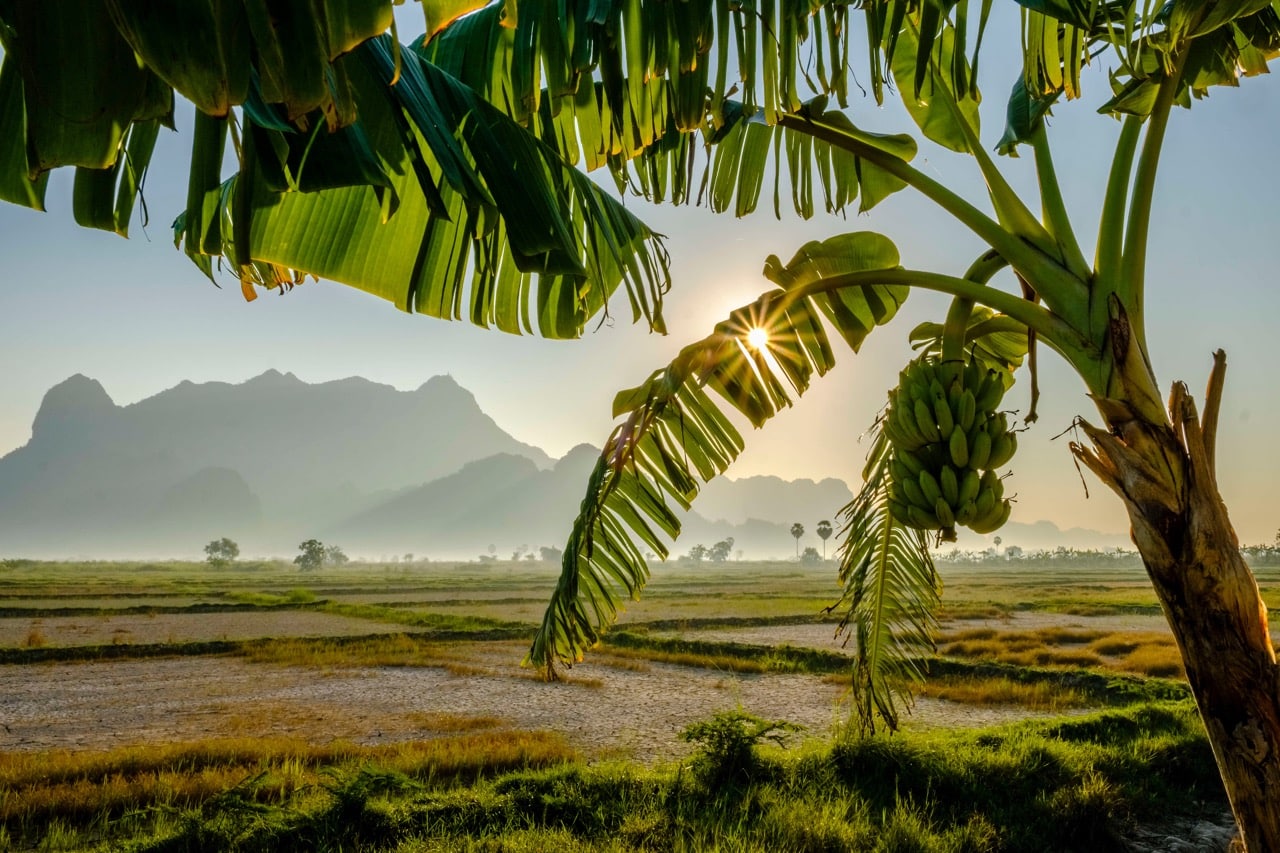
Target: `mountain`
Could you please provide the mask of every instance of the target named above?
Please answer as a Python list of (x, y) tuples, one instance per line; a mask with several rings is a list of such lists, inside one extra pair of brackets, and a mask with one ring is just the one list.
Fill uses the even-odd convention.
[[(35, 417), (30, 442), (0, 459), (0, 556), (198, 556), (203, 543), (227, 535), (247, 554), (292, 554), (298, 542), (313, 537), (342, 546), (350, 555), (375, 557), (410, 552), (435, 558), (473, 558), (493, 545), (501, 558), (522, 547), (562, 546), (571, 530), (599, 450), (582, 444), (555, 462), (538, 448), (517, 441), (480, 410), (473, 396), (447, 376), (436, 376), (409, 393), (357, 377), (314, 385), (272, 369), (242, 384), (187, 382), (129, 406), (117, 406), (98, 381), (76, 374), (48, 391)], [(732, 537), (734, 551), (752, 559), (793, 557), (797, 546), (822, 549), (816, 522), (826, 519), (839, 529), (838, 511), (853, 498), (848, 484), (836, 479), (787, 481), (773, 475), (713, 480), (683, 517), (684, 533), (671, 547), (675, 556)], [(1000, 531), (1004, 545), (1033, 550), (1061, 545), (1080, 548), (1128, 547), (1127, 538), (1078, 529), (1064, 530), (1044, 521), (1009, 524)], [(994, 539), (964, 533), (958, 547), (982, 550)], [(798, 544), (789, 532), (794, 521), (806, 528)], [(830, 557), (838, 541), (827, 542)]]
[(490, 544), (501, 545), (503, 558), (522, 545), (535, 552), (543, 545), (561, 545), (569, 533), (599, 451), (588, 445), (577, 446), (547, 470), (539, 469), (526, 458), (506, 453), (470, 463), (453, 475), (399, 493), (330, 527), (324, 535), (355, 553), (379, 554), (408, 552), (473, 557)]
[(84, 553), (102, 556), (191, 550), (195, 530), (240, 538), (242, 546), (277, 547), (393, 493), (455, 473), (466, 463), (501, 453), (518, 455), (534, 466), (550, 467), (552, 460), (538, 448), (517, 441), (480, 410), (473, 396), (448, 376), (436, 376), (409, 393), (356, 377), (317, 385), (271, 370), (241, 384), (187, 382), (129, 406), (117, 406), (98, 381), (76, 374), (48, 391), (34, 419), (30, 442), (0, 459), (0, 554)]
[[(342, 543), (350, 552), (377, 555), (409, 552), (472, 559), (492, 543), (502, 559), (523, 545), (534, 553), (543, 545), (564, 546), (600, 450), (585, 444), (572, 449), (550, 469), (539, 469), (522, 457), (504, 454), (471, 463), (453, 475), (400, 493), (329, 528), (321, 538)], [(821, 516), (814, 509), (849, 488), (839, 481), (785, 481), (775, 477), (754, 477), (736, 481), (715, 480), (699, 497), (693, 511), (682, 514), (683, 531), (677, 543), (668, 543), (673, 555), (685, 554), (695, 544), (711, 545), (726, 538), (734, 538), (734, 549), (754, 559), (792, 555), (796, 543), (790, 533), (791, 521), (767, 520), (763, 518), (789, 519), (800, 505), (808, 507), (810, 517), (834, 517), (834, 511)], [(715, 487), (716, 511), (735, 507), (735, 518), (708, 519), (703, 500)], [(820, 547), (820, 540), (811, 531), (801, 545)], [(737, 517), (737, 513), (756, 511), (763, 517)]]

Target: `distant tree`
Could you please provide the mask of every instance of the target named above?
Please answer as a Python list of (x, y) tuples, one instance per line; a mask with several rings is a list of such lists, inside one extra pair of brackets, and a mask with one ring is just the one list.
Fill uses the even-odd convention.
[(1005, 554), (1007, 558), (1014, 559), (1020, 559), (1023, 555), (1023, 550), (1020, 546), (1012, 545), (1005, 549)]
[(414, 553), (410, 552), (403, 555), (403, 562), (408, 563), (414, 563)]
[(1003, 540), (1000, 536), (996, 536), (993, 541), (997, 552), (998, 553)]
[(800, 560), (803, 564), (810, 565), (818, 564), (823, 562), (823, 558), (819, 553), (817, 549), (808, 545), (800, 556)]
[(240, 552), (238, 544), (229, 538), (223, 538), (211, 541), (203, 548), (207, 556), (207, 564), (216, 569), (228, 568), (238, 557)]
[(524, 555), (524, 560), (530, 562), (535, 561), (539, 558), (531, 551), (530, 551)]
[(293, 561), (301, 571), (315, 571), (322, 567), (325, 561), (326, 553), (325, 546), (318, 539), (308, 539), (298, 546), (300, 553)]
[(708, 557), (710, 550), (704, 545), (699, 543), (693, 546), (688, 553), (688, 558), (698, 564)]
[(799, 549), (799, 540), (804, 535), (805, 529), (801, 523), (797, 522), (791, 526), (790, 531), (791, 535), (796, 539), (796, 548), (797, 558), (800, 554)]
[(562, 562), (563, 556), (563, 552), (561, 548), (552, 546), (543, 546), (539, 548), (539, 556), (543, 561), (558, 564)]
[(716, 543), (709, 550), (708, 556), (711, 561), (719, 563), (726, 562), (732, 552), (734, 541), (733, 537), (728, 537)]
[(833, 530), (830, 520), (822, 520), (817, 523), (816, 532), (821, 539), (823, 544), (822, 549), (822, 558), (825, 563), (826, 557), (825, 550), (826, 542), (832, 534)]
[(333, 545), (325, 547), (323, 561), (325, 565), (334, 566), (342, 566), (349, 562), (349, 558), (340, 546)]

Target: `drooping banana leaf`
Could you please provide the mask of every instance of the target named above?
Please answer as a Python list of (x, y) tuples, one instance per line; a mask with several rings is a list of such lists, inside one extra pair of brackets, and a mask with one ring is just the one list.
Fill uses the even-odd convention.
[(44, 211), (44, 199), (49, 174), (43, 173), (33, 181), (27, 167), (26, 134), (26, 116), (20, 71), (12, 54), (6, 54), (0, 67), (0, 127), (7, 132), (0, 132), (0, 200)]
[[(21, 70), (28, 177), (34, 179), (47, 170), (66, 165), (102, 170), (115, 164), (125, 133), (133, 121), (166, 118), (172, 111), (172, 94), (147, 67), (140, 67), (129, 44), (119, 35), (104, 4), (96, 0), (67, 0), (56, 3), (15, 3), (12, 12), (13, 35), (9, 47)], [(22, 125), (6, 126), (0, 132), (19, 133)]]
[[(189, 255), (221, 255), (250, 278), (249, 261), (334, 279), (393, 301), (401, 308), (514, 332), (531, 331), (550, 337), (576, 337), (619, 285), (625, 286), (634, 313), (661, 330), (661, 298), (667, 284), (666, 257), (653, 232), (592, 181), (467, 88), (413, 54), (405, 54), (398, 69), (389, 37), (368, 41), (344, 62), (361, 117), (350, 140), (366, 147), (383, 185), (336, 186), (309, 192), (280, 191), (282, 168), (298, 158), (272, 147), (270, 133), (282, 133), (269, 115), (259, 126), (249, 110), (246, 138), (268, 143), (257, 145), (247, 190), (239, 180), (203, 187), (200, 199), (174, 227)], [(204, 212), (201, 240), (191, 240), (192, 210)], [(229, 229), (212, 223), (238, 222), (239, 240)], [(395, 198), (394, 214), (383, 203)]]
[(910, 708), (914, 687), (925, 679), (923, 659), (935, 651), (934, 641), (941, 588), (924, 533), (900, 524), (888, 510), (888, 465), (891, 450), (878, 419), (871, 432), (871, 448), (863, 474), (864, 482), (857, 496), (841, 512), (839, 580), (843, 586), (842, 598), (829, 609), (844, 611), (837, 633), (849, 631), (856, 647), (853, 674), (854, 718), (863, 733), (872, 733), (881, 723), (891, 731), (897, 729), (901, 708)]
[[(754, 212), (765, 189), (772, 184), (774, 214), (781, 216), (783, 186), (790, 187), (792, 209), (805, 220), (814, 216), (817, 195), (826, 213), (842, 213), (854, 200), (860, 200), (858, 212), (866, 212), (907, 184), (870, 162), (811, 134), (802, 126), (767, 125), (759, 113), (750, 117), (739, 102), (725, 101), (723, 125), (699, 144), (690, 134), (672, 134), (629, 161), (620, 157), (610, 164), (616, 176), (652, 202), (705, 203), (715, 212), (731, 211), (738, 217)], [(819, 97), (803, 105), (797, 114), (805, 120), (838, 129), (904, 162), (911, 162), (917, 151), (916, 141), (906, 134), (875, 134), (859, 130), (842, 112), (825, 110), (826, 97)], [(694, 195), (695, 158), (700, 147), (707, 153), (701, 180)]]
[[(831, 291), (815, 289), (825, 279), (853, 272), (896, 270), (898, 251), (887, 238), (865, 231), (807, 244), (785, 265), (774, 256), (767, 262), (764, 274), (778, 286), (730, 315), (710, 336), (685, 348), (667, 367), (654, 373), (644, 384), (616, 396), (613, 413), (623, 419), (609, 438), (596, 465), (566, 548), (560, 579), (527, 658), (553, 676), (556, 663), (576, 662), (615, 618), (622, 594), (637, 596), (649, 574), (638, 544), (665, 558), (665, 539), (677, 536), (681, 525), (675, 507), (688, 508), (703, 483), (724, 472), (742, 450), (742, 439), (728, 415), (734, 411), (758, 427), (806, 391), (815, 375), (824, 375), (836, 361), (822, 318), (828, 318), (855, 352), (871, 329), (892, 319), (909, 291), (903, 284), (868, 284)], [(757, 351), (746, 342), (751, 329), (765, 329), (769, 342)]]

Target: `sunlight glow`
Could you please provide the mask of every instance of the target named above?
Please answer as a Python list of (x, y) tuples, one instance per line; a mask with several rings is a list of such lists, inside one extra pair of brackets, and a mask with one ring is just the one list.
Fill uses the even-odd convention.
[(749, 330), (746, 337), (748, 345), (754, 349), (760, 350), (766, 347), (769, 341), (769, 334), (764, 328), (756, 327)]

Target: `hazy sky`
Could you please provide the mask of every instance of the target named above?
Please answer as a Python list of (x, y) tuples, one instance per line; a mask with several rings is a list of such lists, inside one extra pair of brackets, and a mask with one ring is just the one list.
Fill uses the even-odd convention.
[[(571, 343), (518, 338), (398, 312), (391, 304), (331, 282), (310, 283), (282, 296), (269, 293), (246, 305), (234, 280), (216, 289), (172, 245), (169, 224), (184, 204), (190, 118), (183, 112), (176, 133), (164, 132), (145, 191), (150, 224), (135, 224), (131, 240), (75, 227), (70, 212), (70, 173), (53, 176), (46, 215), (0, 203), (0, 455), (24, 444), (44, 391), (75, 372), (97, 378), (119, 405), (135, 402), (186, 380), (239, 382), (272, 367), (313, 383), (357, 374), (407, 390), (442, 372), (452, 374), (506, 430), (558, 456), (581, 441), (600, 445), (611, 427), (610, 404), (615, 391), (635, 384), (738, 305), (767, 289), (759, 270), (770, 252), (787, 259), (804, 242), (848, 230), (879, 230), (899, 244), (905, 266), (960, 274), (980, 249), (974, 238), (906, 190), (863, 217), (775, 220), (769, 211), (740, 220), (695, 208), (655, 209), (634, 198), (627, 202), (668, 239), (674, 283), (665, 308), (671, 334), (660, 338), (628, 325), (626, 304), (615, 303), (618, 321)], [(1162, 387), (1181, 377), (1201, 396), (1213, 348), (1227, 349), (1229, 366), (1218, 462), (1225, 496), (1242, 541), (1270, 541), (1280, 525), (1280, 504), (1274, 497), (1280, 466), (1274, 435), (1280, 422), (1274, 350), (1280, 307), (1275, 271), (1280, 267), (1280, 171), (1273, 167), (1280, 126), (1280, 82), (1261, 77), (1174, 113), (1160, 173), (1149, 272), (1149, 339)], [(791, 410), (748, 438), (748, 450), (729, 474), (857, 479), (865, 447), (858, 442), (910, 354), (905, 335), (917, 321), (942, 318), (948, 300), (922, 293), (913, 296), (896, 324), (873, 335), (860, 355), (839, 354), (840, 365)], [(1128, 528), (1118, 501), (1090, 479), (1088, 500), (1061, 434), (1076, 415), (1095, 416), (1080, 384), (1050, 352), (1042, 360), (1042, 419), (1023, 437), (1008, 488), (1019, 495), (1012, 518), (1119, 532)], [(1117, 123), (1093, 113), (1107, 89), (1105, 56), (1088, 76), (1089, 98), (1059, 107), (1050, 127), (1059, 172), (1089, 255)], [(1016, 40), (1016, 29), (998, 21), (983, 59), (984, 141), (992, 146), (1002, 131), (1005, 94), (1018, 70), (996, 46)], [(968, 159), (923, 144), (917, 165), (981, 201), (981, 182)], [(849, 110), (855, 122), (870, 129), (914, 130), (900, 107), (856, 97)], [(1030, 158), (1000, 161), (1030, 197)], [(1025, 409), (1027, 383), (1020, 381), (1007, 404)]]

